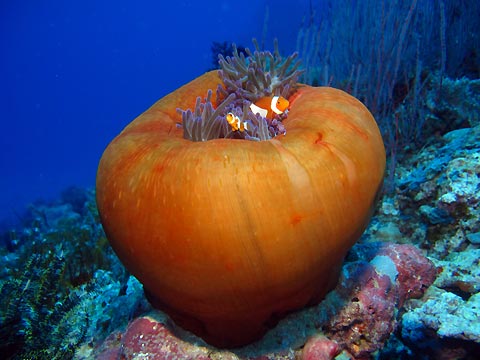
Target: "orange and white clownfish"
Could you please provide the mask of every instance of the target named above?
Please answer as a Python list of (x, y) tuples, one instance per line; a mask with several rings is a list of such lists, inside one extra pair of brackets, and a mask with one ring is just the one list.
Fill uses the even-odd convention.
[(288, 100), (281, 96), (269, 96), (267, 97), (263, 97), (258, 100), (250, 105), (251, 111), (255, 114), (259, 114), (265, 118), (272, 119), (276, 114), (280, 115), (288, 108), (289, 104)]
[(244, 121), (242, 122), (239, 117), (235, 115), (231, 112), (227, 113), (226, 118), (227, 121), (231, 126), (234, 131), (238, 131), (242, 132), (246, 130), (248, 131), (248, 122)]

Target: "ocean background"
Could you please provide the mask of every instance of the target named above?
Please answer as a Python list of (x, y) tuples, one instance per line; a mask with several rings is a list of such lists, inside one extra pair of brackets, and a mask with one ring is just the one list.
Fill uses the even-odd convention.
[(110, 141), (131, 121), (157, 100), (213, 67), (211, 47), (212, 43), (225, 41), (250, 46), (254, 37), (272, 47), (274, 37), (280, 39), (281, 50), (288, 54), (295, 50), (297, 32), (309, 9), (309, 1), (209, 1), (205, 2), (195, 1), (88, 1), (79, 2), (49, 1), (32, 1), (16, 2), (3, 0), (0, 4), (0, 102), (2, 130), (0, 134), (1, 153), (0, 158), (1, 177), (0, 216), (0, 229), (5, 229), (21, 220), (28, 204), (37, 201), (51, 202), (58, 198), (61, 192), (71, 186), (94, 187), (97, 164), (103, 151)]
[[(0, 266), (0, 353), (10, 359), (113, 359), (134, 349), (138, 343), (125, 332), (127, 325), (134, 332), (148, 311), (167, 337), (157, 338), (151, 353), (171, 346), (177, 350), (157, 354), (159, 358), (259, 360), (313, 360), (312, 349), (339, 346), (338, 359), (477, 359), (480, 352), (480, 103), (480, 3), (476, 0), (424, 0), (172, 1), (0, 1)], [(304, 72), (299, 81), (314, 86), (333, 86), (359, 98), (375, 116), (385, 144), (387, 164), (383, 191), (369, 226), (347, 256), (338, 286), (319, 304), (290, 315), (266, 335), (263, 341), (229, 352), (211, 348), (176, 327), (164, 314), (151, 308), (137, 279), (129, 274), (111, 248), (101, 225), (95, 201), (95, 180), (98, 163), (106, 146), (124, 127), (162, 97), (217, 66), (218, 53), (228, 54), (232, 43), (252, 49), (254, 37), (262, 50), (273, 51), (275, 38), (282, 56), (297, 52)], [(368, 277), (348, 278), (364, 267), (389, 278), (382, 296), (369, 296), (379, 288)], [(367, 314), (356, 312), (355, 305), (392, 310)], [(339, 307), (339, 298), (350, 306)], [(325, 344), (318, 333), (329, 337)]]

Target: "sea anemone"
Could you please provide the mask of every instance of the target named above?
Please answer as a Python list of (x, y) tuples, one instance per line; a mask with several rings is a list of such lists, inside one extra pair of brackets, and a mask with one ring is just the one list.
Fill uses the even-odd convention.
[(182, 122), (177, 125), (184, 128), (184, 138), (193, 141), (205, 141), (215, 139), (228, 137), (232, 132), (225, 119), (225, 109), (234, 99), (236, 95), (230, 94), (215, 110), (211, 102), (212, 94), (212, 90), (208, 90), (206, 100), (203, 104), (201, 97), (197, 97), (196, 103), (193, 112), (189, 109), (185, 111), (178, 109), (177, 110), (182, 116)]
[[(385, 166), (385, 152), (380, 132), (370, 112), (356, 99), (342, 91), (330, 88), (314, 88), (296, 83), (295, 55), (282, 61), (276, 50), (273, 56), (261, 51), (257, 51), (246, 58), (236, 52), (232, 58), (221, 60), (222, 70), (208, 72), (161, 99), (131, 123), (109, 144), (100, 161), (97, 176), (97, 202), (102, 223), (110, 243), (129, 271), (141, 281), (153, 305), (166, 311), (177, 324), (196, 333), (212, 344), (224, 347), (240, 346), (257, 339), (282, 316), (289, 312), (320, 301), (336, 283), (343, 258), (365, 229), (381, 187)], [(252, 113), (249, 105), (260, 97), (274, 94), (288, 97), (289, 109), (287, 116), (266, 119)], [(227, 126), (227, 117), (248, 124), (236, 130)], [(194, 106), (194, 110), (176, 111)]]
[[(270, 120), (252, 112), (250, 105), (262, 97), (273, 95), (277, 95), (288, 98), (294, 90), (296, 84), (301, 72), (298, 68), (299, 61), (295, 62), (297, 52), (284, 59), (279, 53), (277, 40), (274, 44), (274, 53), (260, 50), (257, 42), (254, 40), (255, 50), (253, 54), (247, 47), (244, 51), (248, 54), (247, 59), (243, 53), (239, 53), (235, 44), (233, 44), (233, 57), (219, 55), (219, 75), (222, 79), (222, 83), (217, 86), (217, 106), (215, 110), (212, 101), (212, 92), (210, 88), (204, 101), (198, 96), (193, 110), (176, 109), (182, 116), (182, 123), (178, 125), (184, 129), (184, 138), (193, 141), (205, 141), (220, 138), (233, 138), (251, 140), (268, 140), (280, 134), (285, 134), (285, 129), (281, 122), (287, 117), (288, 111)], [(237, 118), (239, 122), (248, 124), (246, 131), (233, 131), (226, 121), (227, 113), (231, 113)]]
[(261, 51), (256, 40), (254, 39), (255, 50), (253, 53), (247, 48), (244, 49), (248, 56), (247, 59), (242, 52), (239, 54), (234, 43), (233, 57), (224, 57), (219, 54), (219, 63), (221, 68), (219, 74), (225, 87), (219, 87), (220, 93), (226, 96), (231, 93), (235, 93), (238, 98), (247, 100), (254, 102), (263, 96), (278, 95), (288, 98), (294, 90), (294, 88), (302, 72), (298, 69), (300, 62), (295, 60), (299, 54), (295, 53), (285, 58), (280, 55), (278, 48), (278, 42), (274, 40), (274, 50), (273, 54), (269, 51)]

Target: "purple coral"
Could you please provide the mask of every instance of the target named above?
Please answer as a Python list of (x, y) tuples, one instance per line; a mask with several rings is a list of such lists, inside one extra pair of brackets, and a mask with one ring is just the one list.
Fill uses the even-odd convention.
[(357, 359), (369, 358), (373, 352), (383, 347), (384, 343), (397, 326), (397, 309), (401, 307), (405, 300), (423, 295), (426, 288), (432, 284), (436, 276), (437, 272), (432, 262), (425, 258), (418, 249), (411, 245), (373, 244), (359, 249), (370, 262), (361, 261), (350, 263), (344, 267), (342, 276), (336, 291), (339, 295), (340, 310), (333, 316), (324, 328), (325, 333), (329, 339), (334, 340)]

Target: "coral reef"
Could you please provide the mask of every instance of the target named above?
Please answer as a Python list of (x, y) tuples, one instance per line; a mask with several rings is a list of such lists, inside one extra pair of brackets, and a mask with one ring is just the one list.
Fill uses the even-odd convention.
[[(423, 249), (441, 272), (423, 300), (406, 303), (407, 310), (402, 320), (396, 341), (403, 344), (408, 353), (423, 354), (434, 353), (445, 358), (469, 358), (480, 349), (480, 337), (475, 322), (480, 316), (478, 297), (480, 286), (479, 234), (480, 202), (479, 190), (480, 186), (480, 127), (475, 109), (480, 105), (478, 80), (443, 80), (442, 89), (434, 88), (428, 91), (430, 101), (437, 101), (431, 110), (434, 114), (425, 113), (430, 120), (435, 119), (434, 127), (439, 130), (428, 138), (429, 145), (415, 153), (407, 153), (401, 160), (396, 168), (395, 187), (396, 191), (384, 197), (378, 212), (364, 236), (364, 241), (383, 239), (389, 241), (415, 244)], [(440, 135), (444, 129), (453, 127), (460, 127)]]
[[(23, 265), (17, 274), (8, 272), (13, 268), (11, 261), (6, 261), (6, 269), (7, 273), (0, 283), (0, 314), (1, 330), (0, 334), (2, 354), (8, 358), (15, 355), (25, 358), (46, 358), (50, 354), (57, 354), (61, 357), (67, 357), (73, 355), (74, 347), (84, 340), (84, 332), (87, 314), (83, 313), (76, 318), (81, 321), (70, 324), (65, 319), (64, 315), (74, 309), (79, 302), (77, 296), (65, 292), (61, 279), (65, 267), (62, 259), (52, 252), (48, 254), (41, 253), (32, 255), (24, 262), (19, 263)], [(69, 341), (65, 342), (65, 335), (71, 331)]]
[(397, 170), (399, 192), (389, 200), (401, 213), (398, 225), (401, 229), (402, 234), (407, 235), (410, 240), (424, 247), (430, 249), (442, 258), (452, 251), (460, 251), (470, 244), (474, 244), (476, 240), (476, 235), (480, 230), (477, 220), (480, 215), (478, 188), (480, 183), (478, 175), (480, 171), (479, 162), (480, 154), (479, 150), (480, 132), (480, 125), (475, 127), (455, 130), (446, 134), (436, 142), (419, 153), (407, 159)]
[(322, 335), (317, 335), (319, 336), (314, 336), (309, 339), (308, 340), (303, 348), (299, 353), (300, 360), (327, 360), (332, 359), (340, 352), (340, 348), (336, 342), (330, 340), (326, 337)]
[(457, 129), (474, 127), (480, 124), (480, 79), (473, 80), (466, 78), (456, 79), (442, 78), (438, 75), (433, 77), (430, 86), (431, 90), (427, 92), (425, 102), (430, 114), (428, 115), (425, 123), (427, 127), (426, 131), (431, 134), (438, 132), (443, 135), (445, 133)]
[[(266, 335), (264, 339), (252, 345), (231, 352), (218, 350), (207, 345), (201, 340), (175, 326), (162, 313), (153, 312), (148, 316), (141, 317), (132, 321), (124, 333), (115, 333), (94, 351), (98, 359), (113, 359), (119, 356), (126, 359), (139, 359), (145, 357), (162, 359), (166, 357), (173, 359), (293, 359), (311, 360), (316, 359), (332, 359), (340, 353), (347, 357), (358, 359), (368, 358), (374, 352), (380, 348), (397, 326), (398, 310), (406, 299), (421, 297), (426, 288), (433, 282), (436, 274), (436, 268), (414, 246), (375, 243), (355, 246), (352, 252), (351, 259), (344, 267), (339, 285), (319, 305), (291, 315)], [(303, 327), (303, 332), (296, 328), (299, 324)]]
[(421, 87), (416, 93), (412, 91), (406, 96), (406, 100), (397, 106), (394, 112), (395, 124), (389, 131), (396, 131), (397, 152), (396, 156), (400, 156), (421, 146), (436, 141), (438, 137), (454, 130), (465, 128), (472, 128), (480, 123), (480, 80), (471, 80), (467, 78), (456, 79), (444, 78), (437, 72), (429, 74), (422, 83)]
[(60, 203), (31, 206), (31, 225), (24, 228), (22, 232), (12, 234), (12, 252), (2, 252), (3, 263), (0, 279), (0, 296), (1, 348), (3, 358), (67, 359), (72, 358), (80, 343), (96, 341), (128, 321), (129, 316), (135, 316), (135, 309), (146, 307), (141, 287), (137, 281), (129, 276), (120, 264), (109, 246), (99, 222), (93, 191), (69, 188), (62, 194)]
[[(480, 328), (478, 320), (480, 316), (480, 249), (471, 247), (457, 252), (453, 252), (441, 260), (433, 258), (434, 262), (441, 271), (433, 286), (428, 290), (423, 302), (412, 302), (409, 306), (410, 311), (404, 314), (401, 325), (401, 338), (404, 343), (411, 348), (413, 353), (432, 353), (437, 357), (475, 359), (474, 354), (480, 352)], [(444, 353), (451, 353), (450, 357), (446, 357)]]
[(333, 315), (323, 329), (328, 338), (335, 341), (339, 344), (357, 359), (368, 358), (372, 353), (381, 348), (390, 335), (395, 330), (397, 323), (398, 309), (402, 307), (406, 299), (421, 297), (426, 289), (435, 280), (436, 270), (432, 263), (424, 258), (416, 248), (410, 245), (380, 245), (374, 243), (372, 247), (359, 245), (355, 247), (357, 255), (370, 260), (370, 262), (358, 261), (347, 264), (344, 268), (340, 283), (336, 290), (338, 294), (337, 302), (339, 309), (337, 313)]
[(471, 296), (466, 300), (455, 294), (447, 291), (443, 291), (434, 286), (427, 296), (430, 299), (426, 301), (419, 307), (405, 314), (402, 318), (402, 337), (418, 343), (418, 340), (426, 338), (428, 330), (434, 330), (439, 337), (446, 338), (454, 338), (474, 341), (477, 342), (480, 337), (480, 325), (478, 321), (478, 309), (480, 309), (480, 294), (477, 293)]

